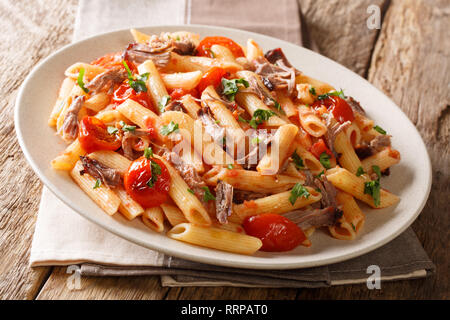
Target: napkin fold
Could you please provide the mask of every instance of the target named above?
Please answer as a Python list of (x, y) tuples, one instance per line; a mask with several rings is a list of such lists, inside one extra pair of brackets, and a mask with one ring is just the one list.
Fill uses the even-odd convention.
[[(188, 261), (168, 256), (142, 247), (114, 235), (85, 219), (61, 202), (61, 201), (44, 186), (30, 256), (30, 266), (81, 264), (81, 274), (87, 276), (117, 276), (160, 275), (163, 286), (233, 286), (256, 287), (320, 287), (343, 284), (365, 282), (370, 275), (367, 270), (368, 266), (375, 265), (381, 269), (381, 280), (411, 279), (426, 276), (434, 272), (435, 267), (426, 254), (413, 231), (409, 229), (397, 238), (384, 246), (363, 256), (337, 264), (313, 268), (289, 270), (254, 270), (220, 267)], [(236, 1), (230, 0), (176, 0), (156, 1), (134, 0), (125, 4), (120, 0), (98, 0), (92, 1), (80, 0), (74, 30), (74, 41), (99, 33), (125, 28), (170, 24), (199, 24), (216, 25), (237, 28), (265, 34), (286, 40), (301, 45), (305, 43), (302, 37), (301, 12), (296, 0), (261, 1), (257, 0)], [(315, 49), (314, 44), (309, 44), (310, 48)]]

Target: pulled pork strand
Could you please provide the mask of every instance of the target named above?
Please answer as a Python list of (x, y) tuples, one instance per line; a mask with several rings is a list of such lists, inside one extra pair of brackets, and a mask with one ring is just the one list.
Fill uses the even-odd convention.
[(62, 136), (64, 140), (69, 141), (73, 140), (77, 137), (78, 131), (78, 115), (83, 105), (85, 100), (85, 96), (81, 95), (72, 100), (72, 102), (67, 111), (63, 124), (61, 128)]
[(223, 181), (219, 180), (217, 185), (215, 189), (216, 193), (216, 198), (215, 202), (216, 206), (216, 216), (219, 222), (223, 224), (227, 223), (227, 218), (231, 215), (232, 211), (233, 197), (233, 186)]
[(115, 85), (119, 85), (125, 80), (127, 79), (127, 73), (125, 69), (121, 67), (115, 67), (108, 70), (98, 75), (88, 83), (85, 87), (90, 90), (94, 93), (97, 93), (103, 90), (106, 90), (108, 94), (113, 94)]
[(79, 156), (83, 166), (83, 170), (80, 171), (80, 174), (88, 173), (89, 174), (96, 179), (100, 179), (103, 184), (108, 187), (111, 188), (115, 187), (119, 185), (121, 180), (120, 174), (118, 170), (108, 167), (102, 164), (96, 160), (90, 158), (86, 156)]
[(337, 221), (342, 217), (343, 211), (337, 208), (333, 207), (328, 207), (323, 209), (301, 210), (297, 210), (289, 212), (282, 215), (284, 216), (298, 225), (302, 230), (306, 230), (312, 227), (317, 228), (327, 226), (331, 226), (335, 225)]
[(168, 42), (163, 45), (154, 46), (140, 43), (132, 43), (128, 45), (123, 54), (123, 59), (132, 62), (136, 64), (140, 64), (147, 60), (152, 60), (157, 67), (165, 67), (169, 63), (171, 55), (172, 48), (170, 42)]
[(138, 139), (142, 140), (142, 148), (139, 149), (145, 150), (149, 145), (150, 141), (149, 136), (149, 131), (142, 129), (136, 129), (133, 131), (128, 131), (123, 134), (122, 139), (122, 149), (124, 153), (124, 156), (130, 160), (136, 160), (136, 155), (134, 151)]

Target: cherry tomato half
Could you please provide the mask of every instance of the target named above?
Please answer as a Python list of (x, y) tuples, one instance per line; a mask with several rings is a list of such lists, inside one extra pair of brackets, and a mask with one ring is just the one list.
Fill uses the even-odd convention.
[(155, 110), (147, 92), (142, 92), (137, 93), (133, 88), (131, 88), (128, 82), (124, 82), (115, 90), (112, 99), (112, 103), (118, 105), (124, 102), (125, 100), (130, 99), (137, 102), (143, 106), (155, 112)]
[(253, 216), (246, 219), (243, 224), (244, 229), (247, 234), (259, 238), (263, 244), (261, 248), (262, 251), (277, 252), (288, 251), (293, 249), (307, 239), (302, 230), (294, 223), (288, 219), (280, 215), (276, 214), (267, 213), (259, 215)]
[(199, 83), (196, 88), (198, 92), (198, 94), (201, 94), (205, 88), (211, 85), (215, 87), (215, 88), (219, 86), (222, 78), (227, 76), (228, 74), (229, 73), (222, 68), (218, 67), (213, 67), (207, 71), (202, 77)]
[(309, 151), (318, 159), (320, 159), (320, 155), (324, 152), (328, 154), (330, 157), (334, 157), (332, 152), (331, 151), (326, 145), (323, 139), (319, 139), (317, 142), (312, 145)]
[[(167, 200), (170, 184), (170, 175), (165, 165), (161, 160), (154, 158), (147, 159), (146, 157), (140, 157), (132, 162), (124, 176), (124, 185), (125, 189), (130, 196), (144, 208), (149, 208), (158, 206)], [(152, 162), (154, 163), (153, 167), (154, 169), (155, 163), (161, 168), (161, 174), (156, 175), (156, 180), (151, 187), (148, 183), (152, 178)]]
[(198, 93), (196, 88), (192, 89), (193, 90), (188, 90), (181, 88), (176, 88), (168, 91), (171, 98), (171, 101), (177, 100), (184, 96), (185, 95), (189, 94), (194, 97), (197, 98), (198, 98)]
[(331, 96), (326, 99), (314, 103), (313, 107), (320, 107), (320, 105), (324, 105), (333, 115), (335, 119), (341, 123), (348, 121), (354, 121), (354, 116), (353, 111), (347, 102), (343, 99), (337, 96)]
[(227, 37), (215, 36), (213, 37), (205, 37), (199, 44), (197, 48), (197, 55), (202, 56), (211, 57), (211, 47), (214, 45), (220, 45), (225, 47), (229, 49), (233, 54), (235, 58), (244, 57), (244, 53), (241, 47), (235, 42)]
[(100, 150), (117, 150), (121, 145), (121, 140), (114, 134), (108, 134), (106, 125), (102, 121), (94, 117), (86, 116), (80, 121), (79, 126), (78, 139), (83, 149), (88, 153)]

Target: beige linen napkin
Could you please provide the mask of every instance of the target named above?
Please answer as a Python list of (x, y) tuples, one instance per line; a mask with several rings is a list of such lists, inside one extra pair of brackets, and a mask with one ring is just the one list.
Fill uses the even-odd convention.
[[(381, 269), (382, 279), (387, 280), (422, 277), (434, 271), (434, 266), (427, 256), (414, 233), (409, 230), (387, 245), (359, 258), (333, 265), (307, 269), (276, 271), (246, 270), (220, 267), (202, 264), (171, 257), (136, 245), (112, 234), (84, 219), (57, 199), (48, 189), (44, 188), (31, 250), (30, 262), (32, 266), (81, 264), (81, 273), (88, 276), (161, 275), (163, 286), (231, 286), (284, 287), (319, 287), (339, 284), (364, 282), (368, 276), (366, 272), (369, 265), (377, 264)], [(74, 34), (74, 41), (99, 33), (124, 28), (163, 24), (181, 24), (188, 23), (217, 25), (244, 29), (269, 35), (302, 45), (300, 13), (296, 0), (259, 1), (255, 0), (240, 1), (224, 0), (146, 1), (140, 0), (128, 1), (125, 6), (120, 0), (102, 0), (90, 1), (80, 0)]]

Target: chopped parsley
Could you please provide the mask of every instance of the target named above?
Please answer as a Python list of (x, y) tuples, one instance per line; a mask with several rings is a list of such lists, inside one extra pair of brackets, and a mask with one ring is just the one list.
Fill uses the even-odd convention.
[(145, 149), (144, 152), (144, 157), (147, 157), (145, 158), (150, 159), (150, 157), (153, 157), (153, 152), (151, 147), (149, 147)]
[(380, 166), (374, 165), (372, 167), (373, 172), (377, 174), (378, 178), (378, 181), (381, 177), (381, 171), (379, 167)]
[(108, 126), (107, 128), (107, 132), (111, 135), (116, 134), (119, 130), (119, 129), (113, 126)]
[(254, 137), (251, 141), (252, 144), (255, 145), (259, 144), (260, 140), (259, 137)]
[(376, 207), (380, 205), (380, 184), (379, 179), (377, 180), (369, 181), (364, 183), (364, 194), (368, 194), (371, 195), (374, 201), (374, 204)]
[(168, 125), (164, 125), (160, 130), (160, 133), (165, 136), (166, 136), (174, 132), (176, 132), (179, 130), (179, 126), (178, 124), (171, 121)]
[(356, 231), (356, 228), (354, 224), (352, 222), (351, 225), (354, 231)]
[(236, 93), (240, 90), (239, 89), (238, 84), (240, 84), (247, 88), (249, 87), (249, 82), (242, 78), (238, 79), (229, 80), (223, 77), (221, 81), (223, 88), (222, 94), (226, 96), (229, 101), (234, 101)]
[(378, 132), (384, 135), (388, 134), (387, 133), (385, 130), (380, 127), (380, 126), (377, 125), (372, 128), (374, 129)]
[(126, 124), (122, 119), (119, 123), (121, 126), (122, 131), (133, 132), (135, 132), (136, 126)]
[(249, 122), (249, 124), (252, 128), (257, 129), (257, 126), (263, 123), (263, 121), (267, 121), (270, 117), (275, 115), (275, 112), (271, 110), (257, 109), (253, 114), (252, 118)]
[(319, 100), (323, 100), (329, 98), (331, 96), (336, 96), (341, 98), (344, 99), (346, 98), (342, 89), (339, 91), (335, 91), (320, 95), (318, 97)]
[(231, 170), (234, 168), (234, 165), (232, 164), (228, 164), (227, 167), (230, 171)]
[(313, 95), (317, 95), (316, 91), (314, 87), (311, 87), (309, 90), (309, 92)]
[(85, 69), (84, 68), (80, 68), (78, 77), (77, 79), (77, 83), (82, 90), (86, 93), (90, 92), (89, 91), (87, 88), (86, 89), (84, 83), (83, 79), (85, 71)]
[(202, 187), (202, 188), (205, 192), (204, 194), (203, 201), (206, 202), (210, 200), (214, 200), (216, 199), (214, 195), (210, 192), (209, 188), (205, 186), (206, 187)]
[(275, 102), (274, 103), (275, 108), (279, 111), (284, 114), (284, 112), (281, 107), (281, 106), (275, 99), (271, 98), (271, 101)]
[(93, 188), (94, 189), (99, 188), (101, 184), (101, 179), (97, 179)]
[(147, 185), (148, 186), (151, 188), (154, 186), (157, 181), (158, 176), (161, 175), (162, 171), (160, 165), (154, 161), (153, 160), (149, 160), (151, 161), (151, 169), (152, 177), (148, 180)]
[(138, 76), (134, 77), (132, 72), (129, 67), (125, 61), (122, 61), (123, 64), (127, 72), (128, 76), (128, 81), (130, 86), (136, 93), (143, 92), (147, 92), (146, 82), (148, 78), (149, 74), (150, 73), (145, 73), (141, 75), (136, 75)]
[(295, 204), (296, 200), (300, 197), (309, 198), (310, 194), (306, 188), (302, 185), (300, 183), (296, 183), (292, 190), (291, 191), (291, 195), (289, 198), (290, 203), (293, 205)]
[(320, 163), (325, 167), (323, 168), (330, 169), (331, 167), (330, 160), (330, 156), (325, 152), (322, 152), (319, 159)]
[(165, 107), (169, 104), (171, 98), (169, 97), (171, 96), (166, 95), (165, 97), (164, 95), (158, 103), (158, 105), (160, 112), (164, 112), (165, 111)]
[(187, 188), (189, 189), (186, 190), (192, 194), (195, 194), (195, 192), (191, 189)]
[(291, 157), (292, 158), (295, 165), (297, 169), (304, 169), (305, 167), (303, 160), (297, 153), (295, 149)]
[(238, 119), (240, 122), (248, 123), (249, 121), (243, 118), (242, 118), (239, 114)]
[(357, 169), (356, 176), (358, 176), (358, 177), (364, 174), (365, 173), (362, 167), (361, 166)]

